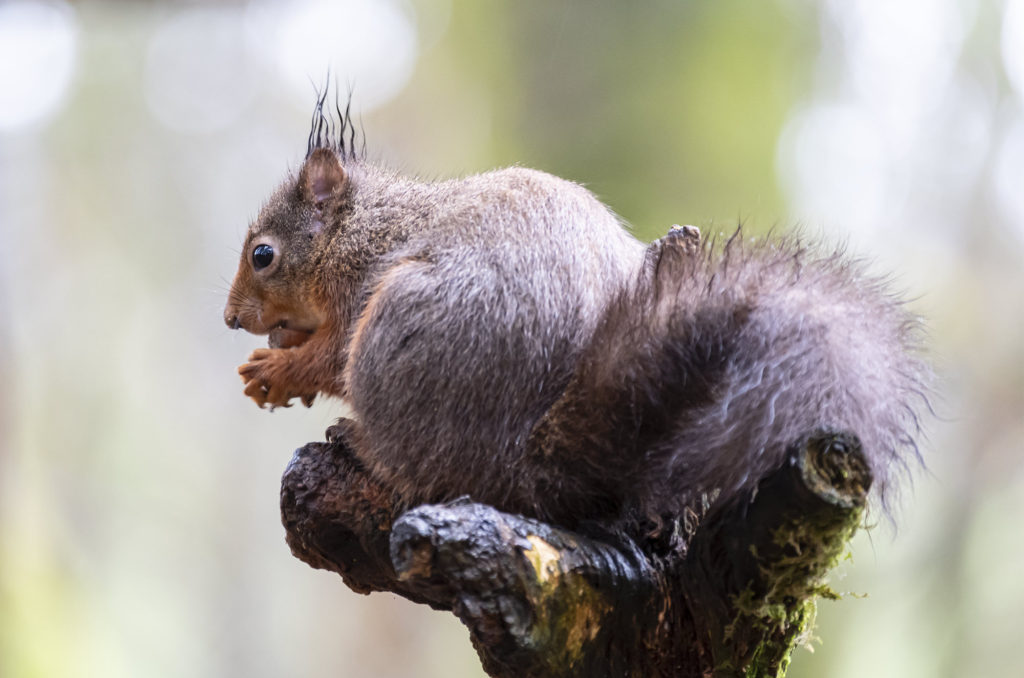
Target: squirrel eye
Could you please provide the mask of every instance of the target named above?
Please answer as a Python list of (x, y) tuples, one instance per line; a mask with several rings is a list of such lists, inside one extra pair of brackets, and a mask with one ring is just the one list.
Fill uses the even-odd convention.
[(265, 268), (270, 265), (274, 257), (274, 249), (269, 245), (265, 244), (261, 244), (254, 248), (252, 256), (253, 264), (255, 270), (260, 270)]

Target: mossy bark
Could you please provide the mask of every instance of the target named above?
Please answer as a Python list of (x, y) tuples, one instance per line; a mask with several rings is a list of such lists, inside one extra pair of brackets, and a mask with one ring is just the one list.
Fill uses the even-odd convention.
[(487, 673), (492, 676), (675, 676), (783, 676), (794, 648), (805, 638), (813, 621), (816, 597), (832, 595), (823, 581), (860, 525), (871, 479), (855, 436), (817, 432), (794, 444), (789, 462), (763, 481), (751, 499), (724, 505), (709, 504), (690, 515), (670, 517), (658, 536), (595, 525), (584, 535), (470, 502), (424, 506), (399, 514), (400, 499), (369, 477), (339, 439), (300, 448), (282, 478), (282, 514), (292, 552), (311, 566), (336, 571), (351, 589), (365, 593), (385, 590), (457, 615), (465, 623)]

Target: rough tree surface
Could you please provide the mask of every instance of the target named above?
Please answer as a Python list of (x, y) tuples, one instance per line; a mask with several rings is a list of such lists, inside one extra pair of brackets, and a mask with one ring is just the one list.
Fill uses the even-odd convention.
[(855, 435), (814, 431), (792, 445), (789, 462), (762, 482), (751, 500), (722, 505), (710, 504), (669, 521), (651, 538), (651, 526), (629, 532), (595, 525), (584, 535), (470, 502), (421, 506), (400, 514), (400, 497), (371, 479), (345, 446), (343, 431), (333, 429), (325, 442), (300, 447), (284, 474), (281, 493), (282, 516), (293, 555), (314, 567), (335, 571), (356, 592), (388, 591), (454, 614), (466, 625), (487, 674), (498, 677), (559, 676), (679, 676), (784, 676), (792, 651), (809, 629), (817, 596), (831, 595), (823, 580), (862, 521), (871, 478)]

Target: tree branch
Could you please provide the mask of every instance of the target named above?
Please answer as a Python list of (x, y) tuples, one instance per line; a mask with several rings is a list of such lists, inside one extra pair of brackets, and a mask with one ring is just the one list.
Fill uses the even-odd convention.
[(701, 521), (697, 515), (671, 517), (655, 538), (644, 532), (594, 525), (586, 536), (468, 501), (418, 507), (402, 513), (400, 497), (373, 480), (345, 448), (343, 431), (331, 429), (328, 443), (312, 443), (298, 450), (282, 478), (282, 515), (292, 553), (311, 566), (338, 572), (350, 588), (361, 593), (384, 590), (454, 613), (465, 623), (486, 670), (491, 676), (782, 676), (792, 650), (808, 629), (817, 595), (831, 595), (822, 581), (861, 522), (871, 478), (855, 436), (815, 432), (793, 446), (789, 462), (765, 480), (751, 500), (711, 506)]

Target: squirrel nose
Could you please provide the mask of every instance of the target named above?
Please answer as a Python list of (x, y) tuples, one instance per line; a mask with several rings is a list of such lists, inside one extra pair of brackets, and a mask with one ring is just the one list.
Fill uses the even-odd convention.
[(237, 314), (231, 314), (227, 311), (225, 311), (224, 319), (227, 326), (231, 329), (235, 330), (239, 329), (241, 325)]

